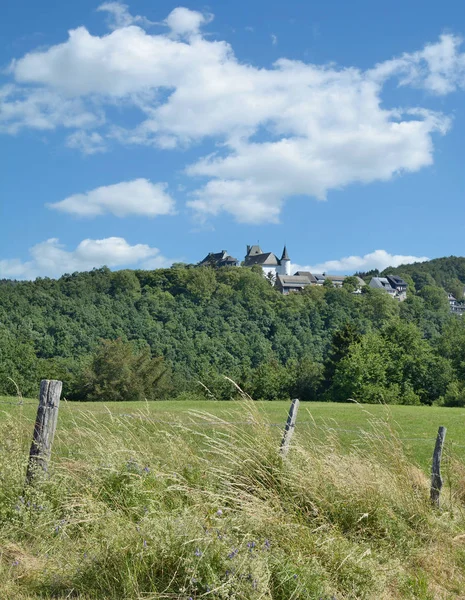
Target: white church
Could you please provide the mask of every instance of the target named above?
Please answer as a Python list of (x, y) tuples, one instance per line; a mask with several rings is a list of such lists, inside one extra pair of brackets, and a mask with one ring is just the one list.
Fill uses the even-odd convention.
[(274, 278), (275, 280), (278, 275), (287, 276), (291, 276), (291, 262), (285, 245), (280, 260), (273, 252), (268, 252), (264, 253), (258, 245), (253, 245), (251, 246), (247, 246), (247, 253), (243, 263), (245, 267), (250, 267), (254, 265), (260, 265), (265, 275)]

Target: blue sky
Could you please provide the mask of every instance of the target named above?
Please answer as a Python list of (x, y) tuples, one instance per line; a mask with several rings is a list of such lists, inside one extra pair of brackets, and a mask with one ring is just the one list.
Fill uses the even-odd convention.
[(463, 147), (465, 136), (465, 14), (460, 0), (376, 3), (366, 0), (328, 0), (324, 3), (263, 1), (202, 3), (136, 0), (128, 4), (85, 0), (74, 2), (16, 0), (1, 9), (0, 106), (1, 200), (0, 277), (19, 278), (47, 277), (108, 264), (112, 268), (158, 268), (176, 261), (197, 262), (209, 252), (224, 249), (242, 259), (246, 245), (259, 242), (264, 251), (280, 253), (285, 242), (294, 265), (319, 271), (350, 272), (454, 254), (461, 256), (465, 229)]

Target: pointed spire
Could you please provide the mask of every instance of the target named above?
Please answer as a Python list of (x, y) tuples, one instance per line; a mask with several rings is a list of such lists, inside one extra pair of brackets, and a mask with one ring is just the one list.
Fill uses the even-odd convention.
[(286, 246), (285, 244), (282, 255), (281, 260), (290, 260), (287, 250)]

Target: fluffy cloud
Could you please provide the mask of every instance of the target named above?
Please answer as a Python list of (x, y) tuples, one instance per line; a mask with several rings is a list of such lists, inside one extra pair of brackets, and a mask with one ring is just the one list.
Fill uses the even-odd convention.
[(198, 34), (202, 26), (208, 23), (213, 19), (213, 15), (205, 15), (195, 11), (193, 11), (183, 7), (177, 7), (170, 13), (165, 22), (175, 36), (188, 36)]
[(34, 279), (39, 276), (48, 276), (53, 277), (72, 272), (88, 270), (105, 265), (109, 267), (135, 267), (151, 269), (169, 266), (173, 262), (163, 256), (158, 249), (142, 244), (130, 245), (122, 238), (114, 237), (98, 240), (85, 239), (72, 251), (68, 251), (60, 244), (58, 239), (51, 239), (33, 246), (30, 250), (31, 260), (23, 262), (18, 259), (6, 259), (0, 260), (0, 278)]
[(215, 157), (200, 161), (188, 169), (188, 173), (212, 178), (205, 186), (195, 192), (195, 199), (189, 202), (190, 206), (200, 213), (218, 214), (221, 210), (232, 213), (238, 221), (254, 223), (267, 221), (277, 222), (284, 198), (289, 196), (308, 195), (323, 200), (328, 190), (343, 187), (355, 181), (366, 183), (377, 180), (387, 180), (397, 173), (417, 170), (432, 163), (432, 142), (429, 134), (432, 130), (447, 129), (447, 122), (435, 123), (436, 118), (392, 124), (387, 120), (376, 129), (368, 125), (362, 128), (337, 126), (307, 138), (285, 138), (276, 142), (244, 143), (236, 145), (229, 155), (224, 158)]
[(460, 88), (465, 90), (465, 54), (460, 52), (460, 47), (464, 41), (458, 36), (443, 34), (437, 43), (427, 45), (420, 51), (413, 53), (405, 53), (402, 57), (387, 61), (376, 66), (371, 72), (371, 76), (381, 81), (389, 77), (399, 76), (401, 85), (408, 85), (422, 88), (439, 95), (444, 95)]
[[(24, 94), (43, 93), (63, 98), (67, 104), (59, 112), (54, 125), (76, 122), (67, 143), (88, 153), (103, 151), (109, 142), (152, 145), (165, 150), (183, 147), (208, 139), (218, 143), (212, 155), (201, 158), (187, 168), (186, 173), (200, 181), (188, 204), (194, 211), (204, 216), (227, 212), (242, 222), (276, 222), (286, 198), (296, 196), (324, 199), (330, 190), (342, 188), (353, 183), (387, 180), (398, 174), (417, 171), (433, 163), (434, 134), (445, 134), (451, 121), (443, 114), (416, 107), (388, 108), (383, 100), (383, 85), (389, 78), (396, 77), (400, 84), (423, 88), (441, 95), (465, 86), (465, 54), (460, 50), (461, 39), (453, 35), (443, 35), (437, 43), (428, 45), (419, 51), (388, 60), (366, 71), (354, 67), (342, 68), (310, 64), (281, 58), (270, 68), (259, 68), (238, 61), (229, 43), (207, 39), (200, 32), (212, 17), (181, 7), (174, 9), (162, 23), (170, 29), (167, 33), (149, 34), (141, 26), (141, 17), (131, 17), (125, 5), (109, 1), (99, 8), (112, 15), (114, 31), (106, 35), (94, 36), (84, 26), (70, 31), (67, 41), (44, 50), (34, 51), (11, 63), (10, 72), (17, 86), (27, 85)], [(84, 118), (97, 107), (116, 104), (138, 109), (140, 121), (129, 130), (123, 122), (110, 122), (105, 130), (93, 131)], [(0, 124), (2, 111), (18, 111), (14, 104), (0, 98)], [(31, 120), (24, 117), (24, 126), (31, 126)], [(17, 128), (22, 117), (16, 116)]]
[(78, 129), (83, 133), (85, 128), (91, 128), (103, 124), (104, 118), (100, 110), (86, 108), (84, 104), (80, 99), (64, 97), (59, 93), (45, 88), (23, 89), (15, 85), (6, 85), (0, 88), (0, 133), (17, 134), (23, 127), (42, 131), (53, 130), (59, 127)]
[(47, 205), (52, 209), (83, 217), (93, 217), (107, 214), (111, 214), (121, 217), (129, 215), (140, 215), (152, 217), (160, 215), (174, 214), (174, 201), (166, 191), (167, 183), (152, 183), (146, 179), (141, 179), (99, 187), (85, 193), (72, 195), (59, 202)]
[(17, 82), (43, 85), (70, 96), (81, 97), (97, 94), (108, 97), (119, 98), (145, 92), (149, 89), (181, 87), (187, 76), (195, 79), (197, 71), (220, 66), (222, 62), (227, 60), (230, 52), (229, 46), (223, 42), (209, 42), (195, 35), (189, 42), (174, 39), (167, 35), (150, 35), (138, 26), (128, 26), (101, 37), (91, 35), (85, 26), (69, 31), (69, 38), (66, 42), (51, 47), (44, 51), (32, 52), (11, 64), (10, 70)]
[(128, 5), (114, 1), (104, 3), (97, 8), (97, 11), (108, 13), (108, 24), (111, 29), (116, 29), (131, 26), (129, 25), (137, 24), (141, 26), (149, 26), (154, 24), (146, 18), (141, 16), (134, 16), (130, 14)]
[(341, 273), (352, 274), (358, 271), (362, 272), (374, 269), (381, 271), (389, 267), (396, 267), (401, 265), (427, 261), (430, 258), (405, 255), (393, 255), (384, 250), (377, 250), (362, 256), (351, 256), (336, 260), (330, 260), (316, 265), (310, 266), (293, 265), (294, 271), (301, 270), (317, 273)]

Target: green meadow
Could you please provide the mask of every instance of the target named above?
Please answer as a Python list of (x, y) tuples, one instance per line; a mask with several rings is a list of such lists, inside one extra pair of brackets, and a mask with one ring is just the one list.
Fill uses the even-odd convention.
[[(37, 402), (27, 399), (20, 405), (15, 398), (0, 398), (0, 598), (7, 600), (57, 599), (104, 600), (197, 600), (201, 598), (224, 600), (308, 600), (409, 599), (428, 600), (465, 598), (465, 524), (464, 409), (316, 403), (301, 403), (292, 446), (286, 459), (277, 452), (289, 406), (289, 402), (201, 402), (61, 403), (54, 446), (47, 476), (38, 473), (33, 485), (25, 486), (25, 473)], [(448, 427), (444, 463), (444, 486), (439, 511), (429, 501), (429, 468), (438, 425)]]
[[(465, 408), (454, 408), (392, 405), (388, 406), (349, 403), (301, 402), (297, 419), (296, 434), (304, 440), (309, 438), (325, 440), (330, 435), (337, 435), (339, 440), (348, 448), (353, 444), (363, 444), (364, 434), (372, 432), (380, 421), (389, 427), (401, 441), (407, 455), (425, 469), (429, 468), (437, 431), (440, 425), (447, 427), (446, 450), (458, 457), (465, 459)], [(190, 427), (211, 430), (223, 430), (230, 425), (247, 428), (247, 412), (242, 401), (217, 402), (213, 401), (181, 401), (87, 403), (61, 401), (55, 453), (66, 455), (69, 450), (60, 441), (64, 433), (85, 425), (89, 420), (101, 423), (114, 431), (118, 431), (118, 423), (149, 420), (161, 429), (182, 423)], [(22, 406), (13, 398), (0, 397), (0, 420), (8, 416), (19, 419), (26, 432), (28, 426), (32, 430), (36, 412), (37, 400), (25, 399)], [(284, 427), (289, 407), (289, 401), (255, 402), (257, 409), (269, 422), (270, 428), (279, 431)]]

